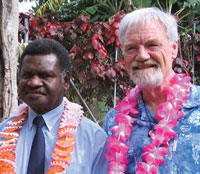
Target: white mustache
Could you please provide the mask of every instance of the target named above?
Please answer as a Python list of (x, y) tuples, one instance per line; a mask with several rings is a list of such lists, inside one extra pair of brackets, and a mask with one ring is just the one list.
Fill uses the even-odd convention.
[(149, 59), (149, 60), (144, 61), (142, 62), (134, 61), (131, 65), (131, 66), (133, 69), (137, 69), (141, 67), (151, 67), (149, 66), (159, 67), (159, 63), (158, 63), (154, 60)]

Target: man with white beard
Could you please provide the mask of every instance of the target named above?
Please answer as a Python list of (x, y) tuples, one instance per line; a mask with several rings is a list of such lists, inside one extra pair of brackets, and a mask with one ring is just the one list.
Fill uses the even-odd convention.
[(178, 49), (178, 40), (177, 21), (173, 16), (156, 8), (142, 8), (129, 13), (122, 19), (119, 29), (119, 38), (121, 42), (125, 63), (125, 67), (131, 79), (136, 85), (136, 87), (127, 91), (126, 97), (107, 113), (104, 122), (104, 128), (109, 137), (107, 146), (108, 150), (106, 157), (109, 161), (109, 173), (144, 174), (199, 174), (200, 170), (200, 87), (190, 84), (191, 78), (183, 74), (176, 74), (172, 68), (172, 62), (177, 57)]

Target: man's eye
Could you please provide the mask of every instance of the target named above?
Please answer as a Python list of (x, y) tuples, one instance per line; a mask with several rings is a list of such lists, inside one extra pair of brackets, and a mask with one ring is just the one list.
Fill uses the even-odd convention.
[(126, 50), (128, 51), (132, 50), (136, 50), (137, 48), (134, 46), (130, 46), (129, 48), (128, 46)]
[(42, 73), (39, 75), (41, 78), (45, 78), (49, 77), (49, 75), (44, 73)]
[(31, 78), (32, 76), (32, 74), (30, 73), (23, 73), (22, 72), (21, 77), (26, 79), (28, 78)]
[(160, 46), (157, 44), (149, 44), (148, 47), (150, 47), (154, 48)]

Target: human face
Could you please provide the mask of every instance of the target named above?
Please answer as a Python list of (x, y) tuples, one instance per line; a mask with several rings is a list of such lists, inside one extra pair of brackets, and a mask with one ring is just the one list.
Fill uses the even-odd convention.
[(65, 90), (69, 87), (68, 86), (69, 74), (65, 77), (63, 82), (61, 71), (57, 58), (54, 54), (49, 54), (47, 55), (26, 55), (22, 63), (18, 88), (18, 92), (21, 99), (27, 104), (35, 111), (39, 114), (43, 114), (53, 109), (58, 106), (61, 102), (63, 98)]
[(152, 21), (141, 26), (140, 23), (131, 27), (126, 33), (125, 38), (124, 48), (125, 66), (128, 73), (130, 77), (135, 83), (143, 88), (151, 87), (153, 88), (161, 85), (164, 81), (168, 81), (171, 77), (172, 73), (172, 65), (173, 59), (175, 59), (177, 55), (178, 45), (177, 43), (170, 44), (165, 30), (163, 26), (157, 21)]

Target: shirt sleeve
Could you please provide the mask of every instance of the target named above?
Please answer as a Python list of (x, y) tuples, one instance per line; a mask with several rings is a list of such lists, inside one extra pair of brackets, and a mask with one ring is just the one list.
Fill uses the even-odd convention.
[(72, 154), (72, 160), (69, 167), (66, 172), (66, 173), (75, 174), (106, 174), (108, 170), (108, 164), (107, 160), (105, 156), (106, 152), (106, 148), (105, 150), (107, 136), (104, 130), (99, 126), (95, 123), (85, 117), (83, 117), (83, 119), (77, 130), (76, 137), (75, 149), (73, 153)]
[(107, 151), (106, 148), (106, 137), (107, 139), (106, 133), (102, 130), (95, 132), (94, 149), (94, 159), (92, 171), (92, 174), (106, 174), (108, 170), (108, 162), (105, 156)]

